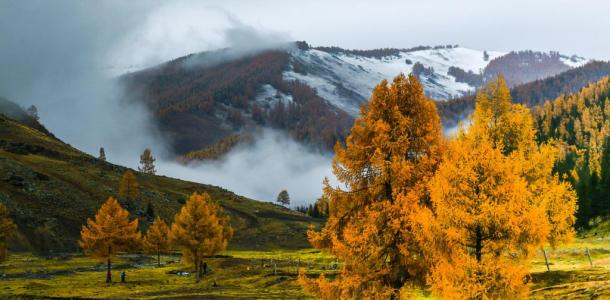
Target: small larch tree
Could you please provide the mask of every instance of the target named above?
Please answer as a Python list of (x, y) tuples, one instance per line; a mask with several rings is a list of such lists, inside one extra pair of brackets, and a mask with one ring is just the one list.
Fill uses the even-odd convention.
[(120, 182), (119, 189), (119, 196), (123, 199), (127, 199), (132, 201), (136, 199), (139, 195), (139, 185), (137, 179), (135, 175), (131, 170), (127, 170), (123, 175)]
[(280, 204), (285, 206), (290, 204), (290, 197), (287, 191), (288, 190), (282, 190), (278, 195), (276, 199), (276, 202), (280, 203)]
[(6, 206), (0, 203), (0, 262), (4, 261), (7, 257), (8, 250), (8, 240), (15, 232), (17, 228), (16, 224), (13, 221), (10, 217), (9, 211)]
[(212, 255), (225, 249), (233, 233), (228, 217), (224, 216), (223, 212), (219, 205), (215, 203), (207, 193), (199, 194), (193, 193), (177, 215), (175, 215), (174, 221), (171, 227), (170, 235), (172, 243), (182, 249), (185, 260), (193, 263), (195, 268), (196, 277), (196, 281), (200, 282), (200, 272), (198, 272), (200, 265), (203, 264), (203, 257), (207, 255)]
[(443, 147), (440, 119), (433, 101), (426, 97), (422, 86), (414, 75), (405, 76), (401, 74), (389, 85), (385, 80), (375, 87), (369, 102), (361, 108), (360, 116), (356, 119), (344, 146), (337, 143), (333, 165), (333, 173), (346, 189), (332, 187), (325, 179), (324, 195), (331, 205), (329, 216), (321, 232), (308, 231), (308, 239), (315, 247), (329, 251), (343, 263), (340, 275), (330, 282), (322, 276), (317, 279), (310, 279), (300, 276), (299, 280), (307, 290), (322, 298), (332, 299), (365, 298), (387, 299), (400, 297), (399, 290), (404, 286), (423, 286), (429, 265), (414, 226), (413, 216), (429, 203), (426, 189), (427, 183), (439, 164)]
[(165, 221), (159, 217), (157, 217), (147, 231), (143, 241), (144, 250), (148, 253), (153, 253), (157, 255), (158, 266), (160, 266), (160, 255), (167, 253), (170, 249), (169, 228)]
[(126, 251), (136, 248), (141, 242), (141, 235), (138, 229), (138, 220), (129, 221), (129, 212), (122, 208), (116, 199), (110, 197), (102, 206), (98, 211), (94, 219), (87, 219), (87, 224), (82, 226), (81, 233), (81, 239), (79, 243), (82, 249), (88, 254), (103, 261), (107, 262), (107, 271), (106, 282), (112, 282), (111, 271), (111, 263), (113, 256), (119, 252)]
[(153, 157), (152, 152), (151, 150), (147, 148), (144, 151), (140, 156), (140, 165), (138, 168), (139, 171), (148, 174), (154, 174), (156, 173), (155, 164), (154, 164), (156, 159)]

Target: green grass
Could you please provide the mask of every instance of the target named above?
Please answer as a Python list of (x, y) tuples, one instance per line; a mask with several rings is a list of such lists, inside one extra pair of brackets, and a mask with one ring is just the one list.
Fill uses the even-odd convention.
[[(61, 259), (45, 259), (26, 254), (12, 255), (9, 260), (0, 265), (0, 274), (4, 273), (7, 277), (0, 279), (0, 298), (30, 298), (43, 297), (66, 298), (124, 298), (139, 299), (166, 298), (170, 299), (198, 297), (213, 299), (307, 299), (312, 297), (304, 293), (296, 281), (298, 269), (304, 269), (310, 276), (318, 276), (321, 272), (331, 276), (338, 271), (328, 268), (335, 262), (332, 257), (316, 250), (304, 250), (300, 251), (277, 251), (267, 252), (245, 251), (227, 251), (222, 257), (208, 258), (207, 262), (212, 271), (206, 275), (200, 283), (195, 283), (194, 275), (184, 276), (173, 274), (179, 271), (191, 272), (192, 266), (177, 263), (166, 263), (161, 267), (157, 267), (154, 258), (150, 257), (144, 262), (135, 263), (130, 261), (133, 256), (119, 257), (115, 263), (119, 268), (113, 272), (114, 284), (105, 284), (105, 268), (98, 261), (85, 257), (77, 256)], [(127, 275), (127, 283), (119, 283), (120, 271), (125, 271)], [(163, 256), (163, 262), (180, 260), (177, 256)], [(215, 280), (218, 286), (212, 286)]]
[[(124, 255), (114, 259), (113, 284), (105, 284), (105, 266), (92, 258), (76, 255), (55, 259), (42, 258), (28, 254), (12, 254), (6, 262), (0, 264), (0, 299), (11, 298), (75, 298), (186, 299), (198, 298), (215, 299), (309, 299), (313, 296), (305, 293), (296, 281), (298, 270), (303, 268), (308, 276), (315, 277), (324, 274), (330, 278), (334, 277), (339, 271), (332, 266), (337, 263), (333, 255), (313, 249), (260, 251), (246, 250), (228, 250), (213, 258), (205, 259), (212, 271), (198, 284), (194, 282), (194, 275), (185, 276), (175, 275), (179, 271), (192, 272), (192, 266), (180, 263), (180, 256), (162, 256), (163, 267), (156, 267), (155, 257), (147, 257), (141, 262), (136, 255)], [(531, 263), (530, 299), (610, 299), (610, 239), (590, 238), (579, 238), (572, 243), (553, 250), (547, 249), (551, 271), (547, 273), (542, 252), (537, 253)], [(119, 283), (120, 271), (127, 271), (127, 283)], [(431, 299), (420, 291), (414, 291), (415, 297)], [(593, 263), (591, 268), (586, 252), (587, 247), (590, 251)], [(215, 280), (219, 286), (212, 287)], [(274, 264), (277, 268), (274, 274)]]

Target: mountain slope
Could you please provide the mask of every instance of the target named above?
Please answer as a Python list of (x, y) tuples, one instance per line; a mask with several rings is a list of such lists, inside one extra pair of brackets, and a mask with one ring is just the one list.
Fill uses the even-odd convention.
[[(121, 79), (130, 91), (138, 93), (155, 115), (161, 130), (170, 142), (176, 155), (199, 156), (192, 153), (211, 152), (211, 149), (228, 148), (214, 146), (230, 137), (253, 133), (264, 127), (270, 127), (286, 132), (297, 140), (323, 150), (331, 150), (336, 142), (343, 140), (361, 106), (369, 97), (374, 86), (384, 79), (390, 80), (400, 73), (413, 73), (418, 76), (429, 96), (439, 101), (471, 93), (499, 70), (515, 78), (515, 82), (530, 78), (542, 78), (584, 63), (582, 58), (528, 51), (505, 53), (470, 49), (452, 45), (431, 47), (423, 46), (407, 49), (348, 50), (336, 47), (312, 47), (304, 42), (296, 42), (277, 49), (239, 55), (231, 48), (185, 56), (149, 69), (124, 75)], [(513, 73), (530, 75), (519, 77)]]
[[(545, 79), (539, 80), (516, 86), (511, 89), (511, 94), (515, 102), (519, 103), (523, 103), (531, 107), (539, 106), (547, 100), (552, 100), (563, 94), (568, 94), (575, 93), (589, 84), (598, 81), (606, 76), (610, 76), (610, 62), (596, 61), (592, 61), (582, 66), (571, 69), (559, 74)], [(443, 102), (436, 102), (445, 127), (452, 127), (456, 126), (458, 121), (465, 119), (470, 112), (474, 109), (474, 95), (468, 95)]]
[[(52, 249), (57, 251), (76, 250), (81, 226), (88, 217), (92, 217), (108, 196), (117, 196), (120, 179), (126, 168), (96, 159), (74, 148), (47, 134), (0, 114), (0, 201), (8, 207), (19, 228), (18, 238), (11, 244), (20, 249)], [(169, 178), (135, 172), (140, 186), (140, 199), (129, 205), (132, 217), (138, 216), (144, 229), (150, 222), (144, 213), (149, 202), (157, 214), (169, 222), (192, 192), (206, 192), (219, 202), (231, 219), (235, 234), (228, 247), (235, 249), (298, 248), (308, 246), (305, 233), (310, 223), (319, 224), (316, 220), (273, 204), (260, 202), (241, 197), (221, 188)]]

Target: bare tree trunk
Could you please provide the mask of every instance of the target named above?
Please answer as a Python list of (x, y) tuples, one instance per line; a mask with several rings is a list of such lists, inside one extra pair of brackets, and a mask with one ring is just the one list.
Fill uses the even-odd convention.
[(542, 251), (544, 256), (545, 262), (547, 269), (548, 272), (552, 271), (550, 269), (550, 268), (546, 252), (544, 248), (545, 247), (542, 247)]
[(590, 265), (590, 267), (593, 267), (593, 265), (589, 249), (587, 248), (586, 247), (586, 252)]
[(112, 282), (111, 273), (111, 246), (108, 246), (108, 253), (107, 266), (107, 270), (106, 283), (110, 283)]
[(160, 267), (160, 251), (158, 248), (157, 253), (158, 267)]

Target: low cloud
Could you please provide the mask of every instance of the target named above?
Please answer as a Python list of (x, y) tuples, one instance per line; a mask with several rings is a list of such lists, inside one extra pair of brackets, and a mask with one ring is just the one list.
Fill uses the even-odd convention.
[(130, 97), (114, 77), (124, 72), (152, 65), (190, 53), (225, 47), (236, 47), (232, 55), (241, 55), (275, 46), (286, 41), (286, 35), (263, 30), (247, 25), (222, 10), (209, 7), (194, 1), (164, 2), (116, 1), (56, 1), (0, 1), (0, 35), (2, 39), (0, 50), (0, 94), (26, 107), (32, 104), (38, 106), (41, 120), (47, 128), (64, 141), (97, 157), (99, 147), (104, 147), (109, 161), (133, 168), (137, 167), (138, 155), (146, 148), (151, 148), (158, 159), (159, 174), (205, 183), (218, 185), (246, 196), (265, 201), (273, 201), (281, 189), (288, 189), (294, 204), (303, 204), (315, 200), (321, 193), (321, 184), (324, 177), (330, 174), (330, 158), (316, 153), (277, 133), (266, 133), (250, 148), (238, 148), (223, 161), (188, 167), (174, 163), (166, 149), (166, 144), (157, 133), (152, 116), (140, 100)]
[(291, 206), (309, 204), (316, 200), (322, 193), (322, 183), (324, 178), (328, 176), (334, 186), (336, 181), (331, 171), (331, 156), (318, 153), (296, 142), (284, 134), (266, 129), (253, 145), (236, 148), (221, 161), (193, 164), (188, 167), (169, 162), (161, 162), (158, 166), (159, 171), (166, 175), (219, 186), (226, 188), (238, 194), (262, 201), (275, 201), (277, 194), (282, 190), (286, 189), (291, 197)]

